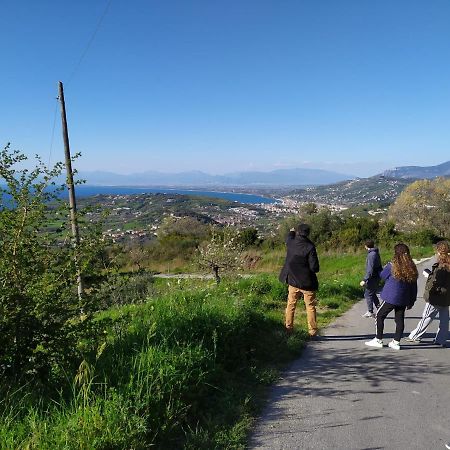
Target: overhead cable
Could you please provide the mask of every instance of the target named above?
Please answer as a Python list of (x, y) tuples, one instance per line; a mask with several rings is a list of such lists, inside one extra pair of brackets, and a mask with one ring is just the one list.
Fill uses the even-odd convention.
[(81, 65), (86, 55), (95, 39), (103, 21), (106, 16), (110, 6), (113, 0), (109, 0), (106, 5), (104, 10), (98, 21), (95, 29), (92, 34), (83, 51), (75, 67), (69, 77), (67, 82), (65, 83), (66, 85), (70, 83)]

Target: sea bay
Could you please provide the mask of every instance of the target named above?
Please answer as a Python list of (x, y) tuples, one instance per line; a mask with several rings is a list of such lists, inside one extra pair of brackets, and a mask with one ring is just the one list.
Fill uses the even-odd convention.
[(85, 197), (97, 195), (128, 195), (148, 193), (175, 194), (218, 198), (245, 204), (253, 204), (266, 203), (264, 204), (276, 203), (276, 200), (271, 198), (252, 194), (229, 192), (209, 191), (185, 189), (158, 187), (146, 187), (124, 186), (100, 186), (80, 185), (76, 187), (77, 197)]

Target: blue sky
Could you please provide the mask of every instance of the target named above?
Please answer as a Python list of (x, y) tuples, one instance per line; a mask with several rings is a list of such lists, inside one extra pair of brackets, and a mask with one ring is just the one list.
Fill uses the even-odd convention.
[[(0, 4), (2, 23), (0, 30), (0, 144), (8, 142), (28, 154), (39, 154), (54, 161), (63, 159), (60, 118), (58, 110), (53, 146), (52, 139), (58, 80), (64, 81), (72, 152), (81, 151), (83, 156), (76, 164), (80, 170), (103, 170), (126, 173), (154, 170), (169, 172), (200, 170), (212, 173), (299, 167), (323, 168), (364, 177), (397, 165), (432, 165), (450, 160), (450, 2), (446, 0), (338, 0), (177, 0), (152, 1), (64, 0), (3, 0)], [(78, 63), (108, 4), (107, 12), (84, 58)]]

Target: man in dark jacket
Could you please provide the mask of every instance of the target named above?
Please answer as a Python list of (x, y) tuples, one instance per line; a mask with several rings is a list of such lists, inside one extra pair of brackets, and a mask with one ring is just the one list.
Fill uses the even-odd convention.
[(380, 274), (382, 270), (382, 264), (378, 248), (376, 248), (373, 240), (367, 240), (365, 243), (365, 247), (367, 251), (366, 266), (366, 272), (364, 278), (361, 282), (360, 285), (364, 287), (364, 295), (367, 305), (367, 311), (362, 317), (371, 318), (375, 317), (373, 308), (375, 306), (378, 310), (380, 303), (377, 294), (379, 288), (380, 278)]
[(310, 336), (315, 336), (318, 331), (316, 319), (316, 292), (318, 288), (318, 282), (316, 274), (319, 270), (319, 263), (315, 246), (309, 239), (310, 227), (306, 224), (301, 224), (297, 227), (297, 231), (291, 229), (286, 239), (287, 252), (285, 262), (279, 277), (280, 281), (289, 284), (287, 304), (285, 315), (285, 326), (288, 331), (292, 331), (293, 329), (295, 311), (298, 298), (303, 294), (307, 315), (308, 329)]

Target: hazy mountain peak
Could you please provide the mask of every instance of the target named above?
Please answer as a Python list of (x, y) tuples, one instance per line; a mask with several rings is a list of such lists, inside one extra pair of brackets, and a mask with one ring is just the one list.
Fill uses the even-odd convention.
[(408, 166), (396, 167), (392, 169), (387, 170), (381, 174), (386, 177), (395, 178), (416, 178), (420, 179), (433, 178), (443, 176), (450, 176), (450, 161), (447, 161), (438, 165), (432, 166)]

